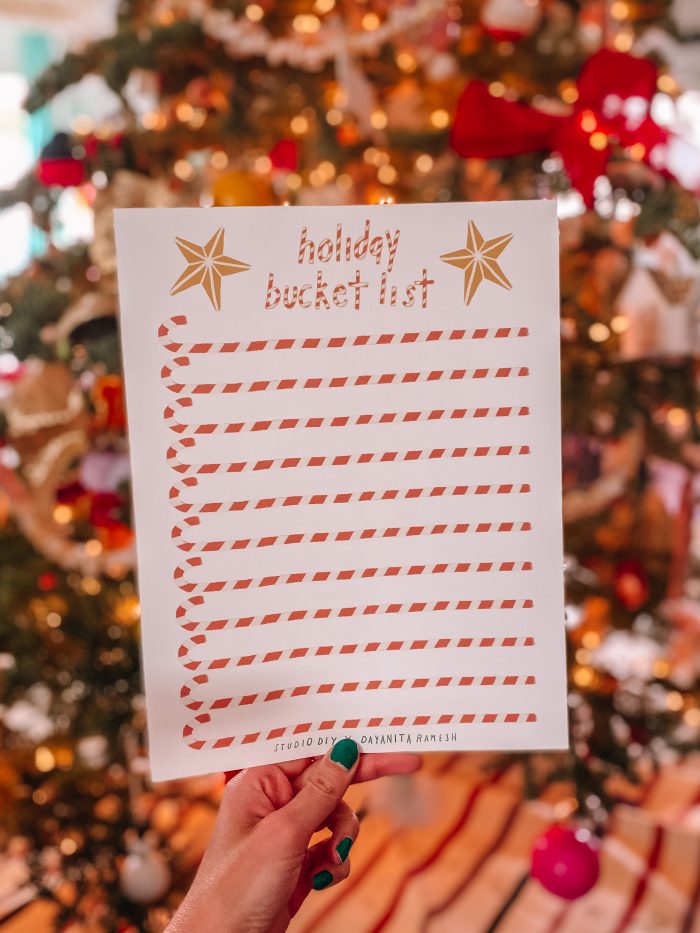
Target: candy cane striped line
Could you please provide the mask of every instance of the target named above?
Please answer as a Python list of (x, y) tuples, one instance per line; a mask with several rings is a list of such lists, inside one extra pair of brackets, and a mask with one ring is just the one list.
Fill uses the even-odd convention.
[[(403, 679), (372, 680), (363, 682), (351, 681), (298, 686), (258, 693), (219, 698), (208, 703), (201, 700), (187, 700), (184, 705), (193, 712), (222, 710), (232, 707), (252, 706), (256, 704), (316, 695), (326, 696), (331, 694), (400, 689), (437, 689), (449, 687), (528, 686), (535, 685), (537, 679), (532, 675), (483, 675), (474, 676)], [(182, 699), (189, 695), (189, 687), (183, 687), (183, 691), (188, 691)], [(206, 683), (206, 675), (202, 675)]]
[(305, 621), (345, 620), (345, 619), (409, 613), (436, 612), (484, 612), (502, 610), (530, 610), (534, 608), (534, 599), (501, 599), (416, 601), (400, 603), (354, 605), (331, 608), (323, 607), (312, 609), (295, 609), (282, 612), (271, 612), (255, 616), (241, 616), (232, 618), (203, 621), (197, 621), (189, 618), (205, 601), (204, 596), (194, 596), (176, 610), (176, 618), (183, 629), (189, 632), (205, 632), (254, 627), (270, 624)]
[[(308, 735), (312, 733), (340, 730), (344, 731), (361, 729), (396, 728), (460, 725), (492, 725), (525, 723), (532, 724), (537, 722), (537, 715), (533, 712), (521, 712), (495, 713), (478, 713), (382, 717), (375, 717), (364, 719), (325, 720), (316, 722), (308, 722), (277, 727), (264, 732), (245, 733), (239, 736), (227, 736), (209, 740), (201, 740), (192, 738), (196, 727), (188, 723), (183, 729), (183, 737), (189, 746), (195, 750), (230, 748), (233, 744), (246, 745), (259, 741), (269, 741)], [(207, 717), (204, 724), (210, 720), (209, 714), (201, 714)]]
[(214, 581), (203, 583), (186, 581), (186, 566), (192, 568), (202, 566), (203, 560), (199, 557), (193, 557), (176, 567), (173, 577), (181, 591), (192, 594), (208, 593), (283, 585), (291, 585), (304, 583), (343, 582), (389, 577), (417, 576), (424, 574), (513, 572), (530, 571), (534, 568), (531, 561), (520, 562), (510, 561), (498, 562), (488, 561), (482, 562), (442, 563), (431, 565), (421, 565), (355, 568), (333, 571), (324, 570), (316, 571), (305, 571), (234, 580)]
[(379, 463), (413, 462), (431, 460), (493, 457), (526, 456), (532, 454), (529, 445), (497, 445), (491, 446), (420, 449), (396, 451), (367, 452), (355, 454), (317, 455), (306, 457), (289, 457), (220, 463), (184, 463), (179, 458), (184, 450), (192, 450), (196, 444), (196, 438), (186, 437), (177, 440), (168, 450), (166, 456), (172, 469), (186, 475), (256, 472), (279, 469), (338, 467)]
[[(167, 406), (164, 411), (164, 421), (173, 432), (183, 435), (211, 435), (296, 429), (341, 428), (382, 424), (416, 423), (430, 421), (516, 417), (525, 417), (531, 414), (528, 406), (514, 406), (444, 409), (417, 411), (370, 413), (355, 415), (323, 416), (270, 419), (247, 422), (186, 424), (177, 420), (177, 412), (173, 406)], [(190, 397), (175, 399), (174, 404), (182, 408), (190, 407), (193, 403)]]
[[(210, 383), (178, 383), (170, 366), (163, 366), (161, 372), (165, 387), (174, 393), (195, 395), (252, 393), (256, 392), (325, 389), (412, 384), (446, 381), (521, 378), (529, 376), (529, 367), (510, 367), (417, 371), (398, 373), (363, 374), (355, 376), (337, 376), (267, 379), (244, 382)], [(189, 360), (184, 357), (175, 359), (172, 363), (182, 367), (189, 364)]]
[[(400, 526), (381, 528), (369, 528), (349, 530), (305, 532), (275, 535), (268, 535), (257, 538), (246, 538), (231, 540), (219, 540), (198, 542), (185, 539), (185, 531), (182, 525), (174, 525), (171, 534), (174, 542), (179, 549), (189, 553), (208, 553), (226, 550), (240, 550), (285, 545), (333, 543), (344, 543), (359, 540), (412, 537), (433, 535), (458, 534), (515, 533), (532, 531), (531, 522), (480, 522), (470, 523)], [(200, 517), (194, 516), (183, 520), (191, 527), (199, 525), (201, 521)]]
[(182, 498), (183, 486), (190, 488), (196, 487), (198, 481), (192, 477), (170, 488), (170, 502), (178, 511), (210, 514), (226, 511), (236, 512), (248, 509), (260, 510), (280, 507), (342, 505), (363, 502), (473, 495), (498, 495), (527, 494), (531, 493), (531, 485), (526, 483), (520, 484), (507, 483), (454, 486), (417, 487), (401, 489), (369, 490), (331, 494), (321, 493), (304, 496), (300, 495), (289, 495), (252, 500), (235, 500), (227, 502), (188, 502)]
[[(259, 664), (288, 660), (310, 659), (315, 657), (344, 656), (356, 654), (406, 650), (481, 649), (535, 647), (534, 636), (495, 636), (425, 639), (379, 641), (310, 647), (306, 646), (235, 657), (213, 659), (207, 662), (194, 660), (182, 661), (184, 667), (190, 670), (196, 670), (202, 667), (208, 670), (220, 670), (229, 667), (246, 667)], [(180, 659), (188, 657), (190, 647), (200, 646), (206, 643), (209, 637), (205, 634), (191, 637), (188, 645), (180, 645), (179, 654)], [(205, 683), (207, 678), (203, 681), (195, 678), (196, 683)]]
[(159, 327), (158, 335), (164, 348), (172, 353), (200, 354), (213, 353), (258, 352), (274, 350), (319, 349), (337, 349), (348, 347), (399, 344), (412, 344), (425, 342), (520, 338), (530, 336), (528, 327), (463, 329), (348, 336), (294, 338), (282, 338), (244, 342), (208, 343), (182, 343), (172, 339), (170, 331), (188, 324), (188, 317), (179, 314)]

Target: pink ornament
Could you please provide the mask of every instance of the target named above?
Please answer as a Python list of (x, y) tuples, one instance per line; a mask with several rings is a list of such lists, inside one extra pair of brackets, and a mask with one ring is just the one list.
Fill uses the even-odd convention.
[(532, 852), (531, 875), (537, 880), (550, 892), (567, 900), (574, 900), (586, 894), (595, 884), (599, 876), (600, 864), (597, 841), (587, 830), (556, 825), (547, 830), (535, 841)]

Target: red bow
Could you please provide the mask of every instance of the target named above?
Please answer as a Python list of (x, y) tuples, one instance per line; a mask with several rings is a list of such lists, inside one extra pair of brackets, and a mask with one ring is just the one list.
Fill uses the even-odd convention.
[(666, 143), (669, 134), (650, 117), (650, 104), (656, 90), (657, 68), (651, 61), (605, 49), (595, 54), (584, 64), (577, 82), (578, 97), (571, 114), (559, 115), (545, 113), (526, 104), (492, 96), (486, 84), (478, 81), (469, 82), (459, 101), (451, 133), (451, 145), (461, 157), (495, 158), (542, 150), (560, 153), (573, 185), (582, 195), (586, 204), (592, 207), (595, 180), (604, 173), (615, 146), (626, 148), (633, 157), (659, 168), (652, 154), (655, 148)]

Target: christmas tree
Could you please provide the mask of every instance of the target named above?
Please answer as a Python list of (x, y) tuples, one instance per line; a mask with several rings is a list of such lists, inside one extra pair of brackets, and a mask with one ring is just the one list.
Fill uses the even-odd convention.
[[(113, 94), (113, 116), (97, 125), (82, 117), (47, 142), (37, 165), (12, 191), (0, 192), (0, 209), (25, 201), (50, 246), (0, 288), (4, 428), (0, 456), (2, 522), (0, 776), (7, 858), (30, 866), (26, 879), (58, 904), (57, 922), (79, 918), (112, 929), (162, 929), (187, 885), (191, 866), (174, 863), (174, 878), (157, 848), (194, 800), (213, 813), (217, 782), (154, 789), (147, 784), (126, 425), (119, 351), (112, 211), (116, 207), (381, 203), (549, 198), (558, 200), (561, 228), (564, 499), (572, 747), (569, 753), (523, 761), (533, 795), (550, 781), (572, 781), (567, 815), (600, 829), (612, 805), (662, 764), (697, 744), (700, 733), (700, 589), (696, 574), (700, 546), (695, 475), (700, 467), (700, 417), (695, 360), (700, 308), (700, 159), (685, 115), (699, 86), (700, 15), (692, 0), (615, 0), (417, 0), (404, 4), (326, 0), (121, 0), (114, 35), (70, 53), (36, 79), (25, 105), (32, 114), (86, 75), (98, 75)], [(55, 208), (65, 188), (75, 188), (94, 214), (94, 240), (63, 251), (54, 245)]]

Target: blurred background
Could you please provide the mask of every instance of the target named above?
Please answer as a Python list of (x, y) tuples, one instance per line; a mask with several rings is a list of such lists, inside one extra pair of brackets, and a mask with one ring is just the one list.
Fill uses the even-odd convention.
[(295, 933), (334, 930), (464, 933), (574, 933), (595, 924), (599, 933), (700, 932), (700, 369), (700, 3), (696, 0), (410, 0), (0, 0), (0, 929), (9, 933), (162, 931), (186, 890), (211, 828), (223, 783), (220, 775), (158, 785), (150, 783), (138, 652), (139, 614), (130, 508), (128, 447), (119, 352), (112, 215), (113, 207), (381, 203), (546, 198), (556, 200), (561, 227), (564, 514), (572, 745), (567, 754), (519, 756), (429, 755), (423, 774), (363, 788), (352, 799), (364, 818), (350, 882), (311, 898), (291, 927)]

